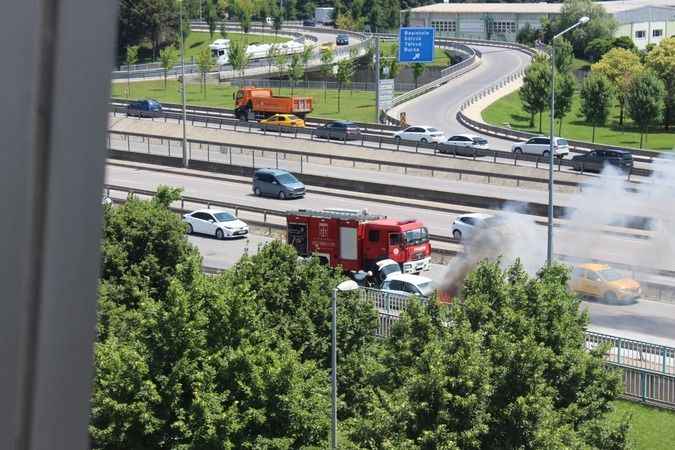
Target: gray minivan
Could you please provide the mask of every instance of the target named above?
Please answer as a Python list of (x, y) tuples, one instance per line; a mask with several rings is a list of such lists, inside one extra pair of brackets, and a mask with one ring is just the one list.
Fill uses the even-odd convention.
[(304, 196), (305, 192), (305, 185), (289, 172), (281, 169), (257, 169), (254, 174), (252, 190), (256, 196), (267, 196), (278, 197), (279, 199), (296, 198)]

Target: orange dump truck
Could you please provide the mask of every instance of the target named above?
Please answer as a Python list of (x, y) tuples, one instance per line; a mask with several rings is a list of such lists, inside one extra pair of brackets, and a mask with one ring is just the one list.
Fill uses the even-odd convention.
[(313, 110), (312, 97), (298, 96), (287, 97), (279, 96), (274, 96), (271, 89), (267, 88), (244, 87), (235, 94), (235, 115), (239, 120), (260, 119), (265, 118), (275, 114), (293, 114), (302, 118)]

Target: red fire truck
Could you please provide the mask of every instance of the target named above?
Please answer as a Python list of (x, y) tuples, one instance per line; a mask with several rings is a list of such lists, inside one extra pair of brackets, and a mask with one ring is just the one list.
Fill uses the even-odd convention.
[(377, 262), (386, 259), (391, 259), (399, 263), (403, 272), (414, 273), (429, 269), (431, 250), (427, 231), (422, 222), (415, 220), (401, 220), (389, 219), (384, 216), (367, 214), (367, 211), (339, 210), (334, 209), (321, 211), (307, 210), (290, 211), (287, 216), (288, 243), (294, 246), (300, 256), (316, 255), (332, 267), (341, 266), (346, 272), (367, 271), (377, 272)]

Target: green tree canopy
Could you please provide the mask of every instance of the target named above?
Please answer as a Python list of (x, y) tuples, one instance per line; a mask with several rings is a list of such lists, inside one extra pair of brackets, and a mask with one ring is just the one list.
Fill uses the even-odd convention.
[(164, 71), (164, 87), (166, 90), (167, 84), (167, 79), (168, 71), (172, 69), (177, 63), (179, 59), (179, 51), (173, 46), (168, 46), (160, 51), (160, 60), (162, 67)]
[(629, 89), (626, 95), (626, 101), (628, 113), (635, 124), (639, 127), (641, 135), (640, 142), (640, 148), (642, 148), (644, 134), (649, 126), (655, 124), (661, 117), (664, 105), (665, 90), (663, 84), (654, 73), (650, 71), (646, 71), (634, 78), (629, 86)]
[(541, 57), (536, 57), (526, 70), (521, 89), (519, 90), (519, 94), (524, 110), (530, 114), (530, 126), (534, 126), (534, 116), (539, 113), (539, 131), (542, 132), (542, 123), (541, 114), (549, 107), (550, 85), (550, 69), (546, 59)]
[(655, 48), (647, 54), (645, 61), (646, 66), (655, 72), (664, 85), (666, 93), (665, 97), (664, 124), (666, 131), (675, 119), (675, 37), (670, 37), (661, 41)]
[(601, 73), (591, 73), (584, 81), (581, 88), (581, 111), (586, 121), (591, 124), (593, 128), (592, 137), (592, 142), (595, 142), (595, 131), (597, 126), (603, 126), (606, 122), (609, 116), (614, 96), (614, 87), (606, 76)]
[(612, 38), (614, 32), (617, 26), (615, 19), (609, 14), (604, 9), (600, 4), (595, 3), (590, 0), (564, 0), (560, 16), (553, 23), (552, 33), (557, 33), (575, 24), (581, 17), (586, 16), (590, 18), (589, 22), (578, 27), (566, 35), (573, 47), (575, 56), (582, 57), (588, 44), (595, 39), (602, 38)]
[(619, 125), (623, 125), (623, 121), (625, 102), (625, 98), (632, 81), (643, 69), (639, 55), (631, 51), (620, 48), (613, 48), (603, 55), (600, 61), (590, 66), (593, 72), (601, 73), (606, 76), (615, 87), (616, 96), (620, 109)]

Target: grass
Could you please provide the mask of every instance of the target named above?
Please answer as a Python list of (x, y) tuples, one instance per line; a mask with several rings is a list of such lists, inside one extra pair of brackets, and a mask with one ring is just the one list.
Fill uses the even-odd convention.
[[(523, 111), (518, 92), (516, 91), (496, 101), (481, 113), (485, 121), (493, 125), (502, 126), (508, 123), (515, 129), (539, 133), (539, 118), (535, 117), (535, 127), (529, 127), (529, 115)], [(608, 126), (596, 128), (596, 143), (628, 147), (639, 148), (640, 140), (640, 134), (630, 119), (625, 116), (623, 129), (618, 126), (619, 109), (614, 107), (611, 114)], [(580, 99), (577, 93), (574, 99), (572, 109), (563, 121), (562, 136), (571, 139), (591, 142), (592, 134), (592, 127), (586, 124), (580, 114)], [(647, 133), (644, 138), (643, 148), (660, 151), (673, 150), (675, 145), (675, 131), (667, 132), (662, 129)], [(542, 133), (548, 134), (549, 115), (545, 112), (542, 116)]]
[[(185, 57), (188, 62), (193, 57), (196, 58), (202, 48), (206, 47), (216, 39), (223, 38), (217, 30), (212, 39), (208, 32), (191, 32), (185, 40)], [(278, 43), (290, 40), (287, 36), (279, 36), (255, 34), (248, 34), (233, 32), (227, 32), (227, 38), (231, 40), (242, 40), (248, 45), (252, 43)], [(152, 48), (148, 42), (139, 49), (139, 53), (140, 61), (145, 63), (152, 62)]]
[[(434, 51), (434, 60), (432, 63), (428, 63), (428, 67), (446, 67), (450, 64), (450, 60), (441, 48), (435, 46)], [(381, 42), (380, 45), (384, 54), (388, 56), (391, 55), (391, 52), (395, 44), (394, 42)]]
[(623, 401), (616, 401), (616, 409), (612, 415), (614, 419), (619, 420), (627, 414), (631, 415), (631, 428), (629, 433), (629, 437), (633, 444), (636, 450), (668, 450), (673, 448), (675, 440), (675, 412), (668, 410), (660, 409), (633, 402)]
[[(293, 90), (294, 95), (313, 97), (314, 110), (311, 116), (335, 119), (346, 119), (358, 122), (374, 122), (375, 118), (375, 93), (370, 91), (352, 91), (348, 88), (342, 90), (340, 112), (337, 111), (337, 90), (327, 90), (327, 101), (324, 103), (324, 92), (320, 89), (311, 89), (297, 88)], [(186, 102), (191, 105), (196, 105), (232, 108), (234, 104), (232, 95), (238, 88), (227, 84), (207, 84), (206, 97), (201, 91), (199, 83), (188, 83), (186, 93)], [(136, 82), (131, 84), (131, 98), (138, 99), (152, 98), (161, 102), (172, 103), (180, 103), (179, 83), (175, 80), (169, 80), (165, 89), (162, 80), (154, 81)], [(112, 98), (125, 98), (126, 83), (112, 83)], [(274, 89), (274, 95), (290, 95), (290, 88)]]

